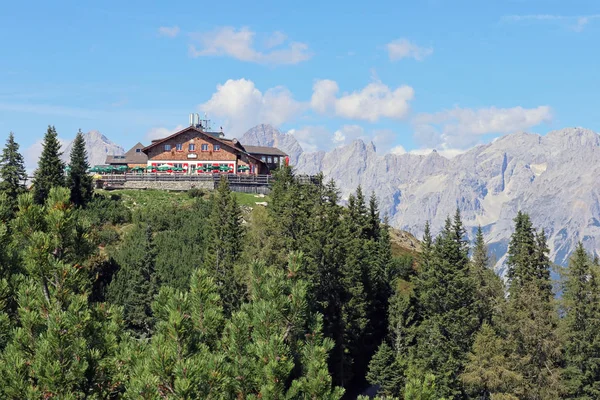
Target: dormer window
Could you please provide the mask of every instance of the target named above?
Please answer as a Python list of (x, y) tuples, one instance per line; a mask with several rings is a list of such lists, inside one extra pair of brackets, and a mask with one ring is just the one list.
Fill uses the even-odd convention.
[(164, 151), (170, 151), (171, 149), (171, 145), (169, 144), (165, 144), (164, 147)]

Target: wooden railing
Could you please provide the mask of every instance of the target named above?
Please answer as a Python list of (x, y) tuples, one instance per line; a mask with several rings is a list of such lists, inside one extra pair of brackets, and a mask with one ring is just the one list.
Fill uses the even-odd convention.
[[(102, 175), (100, 179), (106, 182), (113, 183), (131, 181), (151, 182), (160, 181), (171, 182), (176, 181), (185, 182), (192, 181), (203, 182), (212, 181), (218, 183), (223, 176), (231, 184), (270, 186), (274, 182), (275, 178), (271, 175), (228, 174), (201, 174), (193, 175), (183, 174), (145, 173), (141, 174), (131, 173), (123, 174), (110, 174)], [(317, 176), (299, 175), (295, 177), (300, 184), (316, 184), (318, 180)]]

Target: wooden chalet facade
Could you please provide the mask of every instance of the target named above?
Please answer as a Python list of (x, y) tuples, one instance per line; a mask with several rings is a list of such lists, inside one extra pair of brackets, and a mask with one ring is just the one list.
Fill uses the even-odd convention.
[(287, 162), (287, 155), (280, 150), (272, 147), (244, 146), (235, 139), (224, 139), (222, 132), (206, 132), (201, 127), (189, 126), (165, 138), (153, 141), (150, 145), (141, 150), (147, 157), (147, 165), (152, 166), (151, 171), (160, 171), (159, 167), (166, 165), (172, 167), (173, 171), (179, 171), (189, 174), (216, 173), (269, 174), (274, 169)]

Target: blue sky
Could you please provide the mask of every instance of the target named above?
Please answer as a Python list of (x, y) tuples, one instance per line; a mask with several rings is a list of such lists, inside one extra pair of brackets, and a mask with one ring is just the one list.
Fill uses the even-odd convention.
[(187, 124), (189, 112), (207, 112), (215, 129), (222, 125), (228, 137), (237, 137), (257, 123), (270, 123), (296, 136), (307, 150), (328, 149), (359, 137), (374, 141), (381, 152), (425, 151), (434, 148), (452, 154), (506, 133), (523, 130), (541, 133), (564, 127), (581, 126), (599, 131), (600, 53), (600, 1), (592, 0), (509, 0), (501, 1), (425, 0), (417, 2), (381, 1), (305, 1), (296, 3), (276, 1), (187, 2), (109, 1), (91, 3), (78, 1), (34, 2), (7, 2), (0, 17), (0, 140), (12, 130), (24, 150), (36, 144), (50, 124), (55, 125), (61, 138), (71, 139), (78, 130), (98, 130), (125, 147), (166, 134)]

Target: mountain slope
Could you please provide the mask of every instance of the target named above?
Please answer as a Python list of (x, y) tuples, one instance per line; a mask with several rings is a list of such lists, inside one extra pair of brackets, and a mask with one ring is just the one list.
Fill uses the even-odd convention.
[[(367, 193), (374, 191), (380, 200), (382, 212), (390, 217), (391, 225), (421, 237), (425, 221), (429, 219), (434, 233), (442, 229), (446, 216), (451, 215), (459, 208), (471, 238), (478, 224), (483, 228), (500, 273), (513, 225), (512, 220), (519, 209), (529, 213), (535, 225), (546, 231), (553, 261), (566, 265), (567, 258), (579, 240), (593, 253), (600, 244), (600, 163), (600, 136), (592, 131), (579, 128), (570, 128), (551, 132), (544, 136), (525, 133), (517, 133), (505, 136), (487, 145), (478, 146), (452, 159), (447, 159), (435, 152), (425, 155), (379, 155), (373, 144), (357, 141), (329, 152), (301, 153), (296, 166), (298, 172), (311, 174), (321, 171), (329, 178), (335, 179), (344, 198), (360, 184)], [(262, 138), (265, 144), (272, 138)]]
[[(107, 154), (108, 155), (121, 155), (125, 152), (123, 148), (110, 140), (98, 131), (94, 130), (83, 134), (85, 143), (86, 150), (88, 155), (88, 162), (90, 166), (105, 164)], [(70, 154), (73, 144), (73, 140), (62, 147), (63, 154), (62, 159), (67, 163), (69, 162)]]

